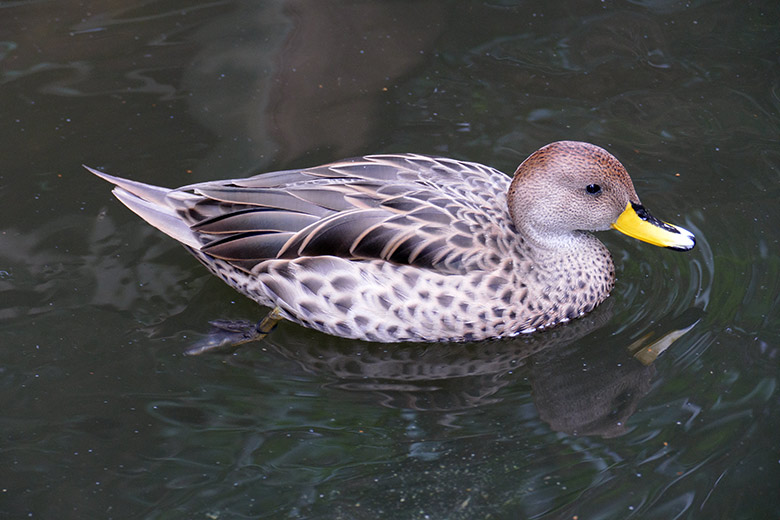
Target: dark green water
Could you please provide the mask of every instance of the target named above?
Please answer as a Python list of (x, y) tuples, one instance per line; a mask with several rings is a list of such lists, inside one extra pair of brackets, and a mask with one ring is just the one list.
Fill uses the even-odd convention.
[[(4, 2), (0, 12), (0, 517), (17, 518), (618, 519), (724, 518), (759, 519), (780, 517), (780, 315), (780, 113), (780, 5), (776, 1), (412, 2), (189, 2), (170, 0), (137, 2)], [(508, 172), (540, 145), (560, 139), (586, 140), (604, 146), (625, 163), (645, 204), (658, 216), (695, 231), (699, 245), (688, 255), (657, 249), (611, 232), (600, 235), (615, 257), (619, 281), (609, 301), (586, 318), (536, 337), (472, 345), (383, 346), (339, 340), (283, 323), (265, 343), (201, 357), (182, 356), (216, 318), (257, 319), (265, 312), (213, 278), (180, 247), (133, 215), (111, 196), (108, 186), (81, 169), (82, 162), (127, 177), (168, 186), (308, 165), (364, 153), (410, 151), (481, 161)], [(678, 337), (650, 366), (635, 361), (630, 345)]]

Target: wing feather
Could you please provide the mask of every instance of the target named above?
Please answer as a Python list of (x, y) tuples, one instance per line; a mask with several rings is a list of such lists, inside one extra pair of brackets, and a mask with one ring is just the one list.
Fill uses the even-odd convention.
[(259, 206), (322, 216), (327, 216), (329, 212), (327, 208), (300, 198), (286, 191), (279, 189), (253, 188), (238, 188), (228, 185), (224, 186), (202, 187), (197, 189), (196, 193), (206, 198), (225, 203), (253, 206)]
[(276, 231), (298, 231), (303, 228), (318, 221), (316, 216), (303, 213), (264, 209), (246, 209), (231, 213), (218, 215), (218, 216), (203, 220), (191, 227), (192, 230), (209, 234), (232, 234), (244, 232), (261, 231), (265, 232)]
[(172, 218), (178, 217), (191, 231), (188, 243), (193, 248), (200, 241), (200, 250), (248, 270), (267, 259), (325, 255), (356, 259), (376, 259), (451, 272), (463, 272), (478, 264), (483, 266), (493, 262), (478, 237), (487, 236), (493, 241), (508, 243), (514, 240), (505, 200), (510, 178), (496, 170), (474, 163), (409, 154), (367, 156), (307, 169), (272, 172), (248, 178), (195, 184), (174, 190), (143, 189), (150, 200), (149, 205), (164, 206)]
[(292, 238), (293, 232), (280, 232), (278, 233), (241, 233), (213, 241), (201, 247), (200, 250), (212, 256), (225, 260), (237, 260), (244, 261), (249, 260), (260, 261), (275, 257), (278, 251), (283, 248), (287, 241)]
[(344, 257), (351, 257), (350, 251), (356, 238), (361, 235), (364, 229), (368, 226), (382, 222), (386, 217), (385, 213), (380, 210), (365, 210), (337, 214), (333, 217), (325, 220), (299, 233), (301, 239), (297, 251), (298, 256), (313, 256), (330, 255)]

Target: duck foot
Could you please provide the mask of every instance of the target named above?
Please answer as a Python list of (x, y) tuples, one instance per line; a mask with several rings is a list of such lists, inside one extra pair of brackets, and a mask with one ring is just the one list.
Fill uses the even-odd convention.
[(185, 351), (185, 355), (199, 355), (209, 351), (227, 347), (234, 347), (245, 343), (262, 340), (268, 335), (283, 317), (279, 307), (275, 307), (272, 311), (256, 324), (245, 320), (215, 320), (209, 322), (213, 328), (208, 337)]
[(660, 354), (669, 348), (672, 344), (689, 331), (699, 322), (698, 318), (696, 321), (687, 327), (670, 331), (654, 341), (648, 341), (654, 336), (653, 332), (648, 333), (627, 347), (632, 356), (646, 366), (652, 364)]

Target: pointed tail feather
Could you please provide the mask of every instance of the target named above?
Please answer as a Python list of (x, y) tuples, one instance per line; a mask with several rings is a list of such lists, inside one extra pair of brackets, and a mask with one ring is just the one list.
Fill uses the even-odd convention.
[(169, 204), (168, 195), (175, 190), (146, 184), (117, 177), (99, 171), (83, 165), (88, 171), (115, 185), (113, 193), (122, 203), (148, 223), (183, 244), (200, 251), (201, 243), (197, 235), (180, 216), (174, 207)]

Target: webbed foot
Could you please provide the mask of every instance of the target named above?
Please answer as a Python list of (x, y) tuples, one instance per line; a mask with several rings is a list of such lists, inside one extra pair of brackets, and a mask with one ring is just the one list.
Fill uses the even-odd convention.
[(276, 307), (257, 324), (244, 320), (216, 320), (209, 322), (212, 326), (212, 330), (208, 336), (185, 351), (185, 355), (199, 355), (209, 351), (227, 347), (234, 347), (245, 343), (262, 340), (270, 333), (283, 316), (280, 307)]

